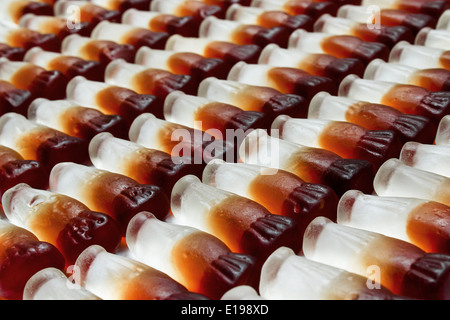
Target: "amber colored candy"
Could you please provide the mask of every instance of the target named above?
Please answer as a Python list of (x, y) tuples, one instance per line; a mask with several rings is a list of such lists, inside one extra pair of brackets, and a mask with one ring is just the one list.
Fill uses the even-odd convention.
[(332, 55), (342, 58), (355, 58), (359, 59), (367, 64), (375, 58), (379, 58), (387, 61), (389, 57), (389, 47), (382, 43), (365, 41), (357, 37), (349, 35), (332, 35), (323, 40), (323, 50)]
[[(34, 234), (42, 241), (48, 242), (57, 247), (66, 259), (66, 266), (72, 265), (80, 253), (92, 244), (102, 245), (106, 250), (113, 252), (118, 248), (122, 237), (118, 226), (112, 218), (105, 214), (92, 211), (82, 203), (70, 197), (45, 190), (31, 188), (28, 184), (21, 183), (8, 190), (3, 196), (2, 201), (6, 216), (13, 222), (22, 226)], [(41, 201), (34, 201), (37, 197)]]
[[(113, 217), (115, 221), (119, 224), (120, 230), (124, 235), (129, 220), (137, 213), (141, 211), (149, 211), (153, 213), (160, 219), (164, 220), (169, 215), (170, 209), (168, 197), (161, 187), (153, 185), (144, 185), (127, 176), (71, 162), (60, 163), (53, 168), (50, 174), (50, 189), (55, 192), (65, 194), (71, 196), (84, 203), (92, 210), (105, 213)], [(77, 180), (71, 185), (65, 184), (67, 177), (72, 177)]]
[[(2, 127), (2, 133), (1, 137), (5, 144), (19, 153), (24, 159), (35, 160), (41, 163), (49, 171), (57, 163), (69, 160), (80, 163), (84, 163), (88, 160), (88, 156), (86, 142), (79, 138), (70, 136), (65, 133), (37, 123), (26, 118), (25, 116), (10, 112), (2, 116), (0, 119)], [(11, 132), (17, 133), (11, 136)]]
[(432, 122), (427, 118), (423, 116), (405, 114), (394, 108), (385, 105), (360, 102), (349, 108), (346, 116), (350, 122), (356, 123), (370, 130), (392, 130), (396, 132), (403, 142), (412, 141), (423, 141), (423, 143), (431, 143), (435, 137), (436, 128)]
[(53, 14), (53, 6), (47, 3), (38, 1), (16, 1), (16, 3), (11, 3), (8, 9), (9, 13), (10, 13), (11, 19), (14, 23), (18, 23), (21, 17), (27, 14), (31, 14), (47, 16)]
[(281, 114), (286, 114), (293, 117), (306, 118), (308, 111), (308, 105), (302, 96), (291, 94), (282, 94), (276, 89), (265, 86), (259, 86), (247, 85), (240, 82), (210, 77), (200, 82), (197, 95), (203, 97), (230, 104), (236, 106), (242, 110), (263, 112), (268, 120), (268, 122), (272, 122), (274, 118)]
[(401, 10), (389, 9), (381, 10), (380, 20), (380, 24), (389, 26), (402, 25), (407, 27), (414, 33), (412, 34), (417, 34), (422, 28), (429, 27), (435, 27), (436, 23), (436, 19), (429, 15), (420, 13), (414, 14)]
[(185, 287), (166, 274), (154, 268), (130, 258), (116, 254), (110, 253), (100, 246), (96, 245), (92, 245), (82, 252), (76, 262), (75, 267), (79, 273), (81, 286), (103, 299), (122, 300), (207, 300), (206, 297), (200, 294), (188, 291)]
[(395, 85), (391, 90), (386, 93), (381, 102), (382, 103), (393, 107), (405, 113), (423, 115), (431, 119), (436, 122), (440, 120), (443, 115), (448, 114), (450, 105), (450, 94), (444, 91), (440, 92), (432, 92), (418, 86), (408, 85)]
[(179, 74), (186, 74), (192, 76), (197, 83), (204, 79), (208, 77), (212, 76), (220, 78), (226, 78), (229, 70), (229, 66), (225, 64), (222, 59), (214, 58), (205, 58), (201, 56), (194, 53), (184, 52), (186, 53), (175, 53), (169, 58), (168, 64), (171, 68), (172, 72)]
[(25, 89), (17, 89), (14, 85), (7, 81), (0, 80), (0, 115), (10, 112), (15, 112), (23, 115), (27, 115), (27, 110), (29, 105), (33, 99), (32, 95), (30, 91)]
[[(143, 212), (138, 214), (131, 220), (127, 230), (126, 240), (131, 252), (142, 262), (165, 272), (186, 287), (188, 290), (202, 294), (212, 299), (218, 299), (231, 288), (237, 285), (250, 285), (257, 287), (259, 273), (255, 258), (249, 255), (232, 252), (220, 239), (206, 232), (191, 227), (158, 220), (150, 212)], [(167, 249), (163, 252), (157, 249), (161, 245)]]
[(65, 259), (56, 247), (47, 242), (41, 241), (32, 233), (24, 229), (14, 225), (6, 220), (1, 220), (0, 239), (1, 239), (0, 252), (0, 296), (7, 299), (19, 300), (22, 299), (22, 293), (25, 285), (29, 278), (39, 270), (49, 267), (54, 267), (63, 271), (65, 264)]
[(172, 211), (177, 221), (213, 234), (225, 243), (233, 252), (249, 254), (255, 257), (262, 263), (274, 250), (280, 246), (290, 247), (294, 250), (298, 250), (302, 240), (298, 238), (299, 231), (297, 224), (294, 219), (284, 216), (271, 214), (268, 210), (258, 203), (250, 199), (201, 183), (199, 179), (190, 175), (180, 179), (174, 187), (172, 194)]
[(183, 176), (187, 174), (193, 174), (200, 177), (203, 168), (163, 151), (144, 147), (142, 145), (126, 140), (115, 137), (110, 133), (100, 133), (91, 140), (89, 147), (89, 152), (91, 161), (96, 168), (102, 169), (123, 174), (133, 179), (142, 184), (151, 184), (156, 185), (164, 189), (166, 193), (170, 196), (174, 184)]
[(31, 14), (22, 17), (19, 24), (21, 27), (37, 31), (43, 34), (52, 34), (56, 36), (62, 40), (69, 35), (74, 34), (79, 34), (87, 37), (90, 33), (92, 28), (89, 23), (85, 22), (78, 22), (75, 27), (70, 25), (67, 19), (62, 17), (48, 16), (38, 16)]
[(98, 92), (97, 97), (98, 104), (106, 111), (111, 114), (117, 114), (125, 118), (130, 125), (136, 117), (143, 113), (150, 112), (161, 118), (162, 116), (162, 105), (156, 97), (156, 96), (144, 94), (138, 94), (131, 90), (126, 88), (115, 86), (111, 86)]
[(11, 148), (0, 145), (0, 195), (17, 184), (20, 183), (25, 183), (36, 188), (40, 188), (44, 189), (48, 187), (48, 174), (41, 164), (35, 160), (26, 160), (18, 153)]
[(37, 31), (32, 30), (24, 28), (19, 28), (14, 30), (8, 35), (7, 40), (8, 44), (14, 47), (24, 48), (22, 49), (28, 50), (35, 47), (39, 47), (45, 50), (55, 52), (59, 52), (61, 45), (61, 39), (53, 34), (44, 34)]
[(324, 1), (302, 0), (295, 0), (293, 1), (288, 1), (284, 6), (284, 11), (285, 11), (292, 15), (305, 14), (309, 16), (314, 19), (318, 18), (324, 14), (336, 14), (338, 7), (337, 3), (329, 1)]
[(217, 129), (222, 132), (222, 137), (226, 137), (226, 133), (228, 129), (235, 130), (241, 130), (246, 131), (250, 129), (265, 128), (269, 125), (264, 117), (264, 114), (260, 112), (250, 111), (244, 111), (232, 105), (212, 102), (198, 109), (195, 115), (194, 121), (201, 121), (204, 130), (213, 129)]
[(25, 49), (18, 47), (14, 47), (4, 43), (0, 43), (0, 58), (3, 57), (9, 59), (7, 60), (16, 61), (22, 61), (24, 57), (25, 53)]
[[(338, 196), (351, 189), (356, 189), (370, 194), (373, 190), (374, 169), (372, 164), (366, 160), (356, 159), (344, 159), (333, 152), (321, 148), (309, 147), (272, 137), (268, 137), (264, 139), (265, 132), (262, 130), (256, 130), (247, 135), (240, 148), (240, 155), (245, 163), (260, 164), (278, 162), (275, 166), (280, 169), (288, 171), (295, 174), (306, 182), (313, 183), (324, 184), (332, 188)], [(277, 147), (279, 152), (273, 152), (269, 155), (265, 154), (266, 148), (270, 149), (273, 142)]]
[(397, 6), (399, 9), (408, 11), (412, 13), (420, 13), (427, 14), (433, 17), (438, 17), (446, 10), (450, 8), (448, 1), (444, 0), (430, 0), (432, 1), (424, 0), (398, 0)]
[(374, 29), (368, 28), (368, 26), (364, 24), (360, 24), (354, 31), (354, 35), (366, 41), (375, 42), (380, 42), (385, 44), (391, 48), (396, 44), (401, 41), (407, 41), (412, 43), (414, 39), (412, 32), (407, 27), (401, 26), (383, 27), (382, 25), (380, 29)]
[(123, 44), (119, 44), (112, 41), (102, 40), (93, 40), (84, 45), (80, 50), (80, 56), (87, 60), (93, 60), (98, 61), (104, 65), (116, 59), (123, 59), (128, 62), (132, 62), (134, 58), (135, 52), (135, 48), (131, 45)]
[(136, 118), (130, 128), (129, 134), (130, 140), (146, 147), (163, 151), (175, 157), (185, 158), (191, 163), (202, 166), (214, 159), (218, 158), (233, 161), (237, 160), (238, 156), (236, 150), (236, 145), (230, 141), (217, 139), (213, 135), (191, 127), (156, 118), (154, 115), (146, 113)]
[(303, 29), (308, 31), (312, 31), (313, 25), (313, 19), (309, 15), (303, 14), (291, 15), (285, 12), (279, 11), (270, 11), (270, 10), (262, 13), (258, 18), (258, 23), (262, 26), (267, 28), (278, 27), (282, 27), (286, 29), (290, 33), (298, 29)]
[(203, 173), (202, 181), (207, 184), (251, 199), (259, 203), (274, 214), (291, 217), (297, 221), (300, 230), (304, 230), (311, 220), (318, 216), (325, 216), (335, 221), (338, 198), (334, 191), (330, 187), (320, 184), (307, 183), (294, 174), (284, 170), (278, 169), (274, 170), (264, 167), (240, 163), (228, 163), (218, 160), (214, 160), (207, 165)]
[(119, 137), (127, 137), (127, 127), (125, 121), (118, 115), (110, 114), (105, 114), (97, 109), (80, 106), (65, 100), (50, 101), (45, 99), (36, 99), (30, 105), (28, 109), (28, 119), (38, 122), (61, 131), (71, 136), (77, 137), (87, 141), (91, 140), (96, 134), (103, 132), (109, 132)]

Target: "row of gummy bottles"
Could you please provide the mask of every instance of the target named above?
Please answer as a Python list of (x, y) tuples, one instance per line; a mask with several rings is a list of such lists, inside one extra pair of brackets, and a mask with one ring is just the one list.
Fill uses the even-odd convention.
[(241, 0), (56, 0), (24, 1), (6, 0), (0, 3), (0, 190), (2, 210), (0, 225), (0, 296), (4, 299), (153, 299), (157, 300), (216, 299), (450, 299), (450, 90), (450, 3), (446, 0), (385, 1)]

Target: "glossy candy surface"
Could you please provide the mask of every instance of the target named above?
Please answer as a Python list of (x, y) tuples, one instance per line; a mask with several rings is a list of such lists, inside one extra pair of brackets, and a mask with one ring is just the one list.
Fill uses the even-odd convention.
[(80, 253), (89, 246), (93, 244), (99, 244), (112, 253), (116, 250), (122, 238), (117, 223), (105, 214), (92, 211), (82, 203), (70, 197), (45, 190), (35, 189), (24, 183), (20, 183), (6, 191), (2, 198), (2, 204), (6, 215), (10, 221), (28, 230), (34, 234), (42, 241), (48, 242), (56, 246), (65, 257), (67, 266), (73, 264)]
[(412, 243), (427, 252), (443, 253), (448, 254), (450, 251), (449, 243), (450, 227), (450, 208), (439, 202), (409, 197), (395, 197), (371, 195), (364, 194), (358, 191), (352, 190), (346, 193), (341, 197), (338, 209), (338, 215), (337, 220), (339, 224), (346, 225), (371, 231), (381, 233), (385, 235)]
[(68, 277), (60, 270), (55, 268), (50, 267), (41, 270), (37, 272), (28, 280), (24, 289), (23, 300), (101, 300), (100, 298), (84, 288), (72, 283)]
[(262, 269), (261, 281), (259, 289), (263, 298), (271, 300), (387, 300), (396, 299), (390, 290), (380, 286), (375, 289), (369, 287), (374, 283), (370, 283), (367, 278), (327, 264), (317, 262), (295, 254), (291, 249), (282, 247), (273, 252), (266, 261)]
[(401, 84), (394, 82), (362, 79), (354, 75), (349, 75), (341, 82), (339, 90), (339, 96), (368, 101), (369, 102), (384, 104), (395, 108), (404, 113), (411, 114), (422, 115), (431, 119), (434, 123), (439, 122), (442, 117), (448, 114), (450, 106), (450, 93), (446, 91), (433, 92), (418, 86), (405, 84)]
[(201, 176), (201, 167), (183, 160), (182, 158), (176, 157), (163, 151), (144, 147), (140, 144), (123, 139), (118, 138), (109, 133), (100, 133), (91, 140), (89, 147), (90, 159), (96, 168), (118, 173), (125, 175), (133, 179), (142, 184), (152, 184), (162, 187), (170, 197), (173, 186), (180, 178), (187, 174), (193, 174), (197, 176)]
[(324, 149), (305, 146), (270, 136), (264, 130), (256, 130), (247, 135), (240, 147), (240, 153), (241, 161), (246, 163), (253, 164), (286, 170), (297, 175), (306, 182), (324, 184), (332, 188), (338, 196), (350, 189), (365, 190), (370, 193), (373, 189), (372, 183), (374, 175), (373, 166), (367, 160), (353, 159), (344, 159), (333, 152)]
[(275, 119), (272, 125), (272, 130), (278, 130), (281, 139), (311, 147), (322, 148), (333, 152), (346, 159), (363, 159), (369, 161), (376, 169), (386, 160), (399, 155), (402, 147), (401, 142), (395, 132), (387, 130), (368, 130), (356, 124), (344, 121), (334, 121), (318, 119), (298, 119), (283, 115)]
[(337, 96), (333, 96), (325, 92), (319, 92), (310, 102), (307, 119), (319, 119), (337, 121), (347, 121), (358, 125), (370, 130), (391, 130), (396, 132), (402, 142), (416, 141), (424, 143), (431, 143), (434, 141), (437, 129), (435, 124), (425, 116), (402, 113), (402, 112), (392, 107), (383, 104), (370, 102), (346, 97)]
[(165, 273), (130, 258), (109, 253), (103, 248), (97, 245), (93, 245), (84, 250), (78, 258), (75, 265), (79, 273), (78, 275), (81, 286), (103, 299), (114, 300), (182, 300), (186, 299), (195, 300), (204, 300), (207, 298), (197, 293), (190, 292), (183, 286)]
[[(367, 277), (375, 277), (376, 281), (396, 294), (405, 295), (416, 298), (448, 299), (448, 272), (450, 255), (426, 253), (418, 247), (408, 242), (394, 238), (378, 233), (334, 223), (324, 217), (319, 217), (312, 221), (304, 235), (303, 244), (303, 251), (306, 258), (331, 265)], [(423, 271), (425, 265), (429, 265), (428, 276)], [(432, 263), (436, 265), (431, 267)]]
[(221, 240), (210, 234), (188, 226), (164, 222), (157, 219), (150, 212), (141, 212), (130, 221), (127, 231), (126, 239), (131, 252), (141, 261), (157, 269), (166, 273), (192, 291), (200, 293), (213, 299), (218, 299), (228, 290), (237, 285), (257, 285), (259, 272), (256, 268), (256, 261), (254, 257), (248, 255), (233, 253)]
[(85, 204), (92, 210), (108, 214), (118, 223), (121, 230), (124, 235), (129, 220), (137, 213), (145, 210), (153, 212), (159, 219), (165, 219), (168, 215), (170, 210), (169, 205), (169, 200), (167, 196), (160, 187), (153, 185), (148, 185), (140, 184), (127, 176), (89, 166), (68, 162), (57, 164), (52, 170), (49, 178), (50, 184), (50, 189), (54, 192), (63, 194), (76, 199)]
[(53, 267), (63, 271), (65, 264), (64, 258), (56, 247), (47, 242), (41, 241), (33, 234), (25, 229), (17, 226), (4, 219), (0, 221), (0, 237), (1, 241), (0, 250), (0, 296), (6, 299), (21, 299), (23, 290), (28, 279), (39, 270), (49, 267)]
[(319, 216), (326, 216), (333, 220), (336, 219), (335, 212), (337, 205), (338, 199), (334, 191), (330, 188), (324, 185), (307, 183), (294, 174), (283, 170), (242, 163), (228, 163), (218, 160), (214, 160), (207, 165), (203, 172), (202, 182), (214, 187), (238, 194), (242, 196), (253, 200), (261, 204), (272, 213), (290, 217), (296, 220), (301, 228), (305, 228), (314, 217)]
[(256, 257), (261, 263), (270, 253), (281, 245), (298, 250), (301, 245), (301, 241), (298, 237), (298, 226), (294, 219), (287, 217), (272, 214), (260, 204), (247, 198), (204, 184), (197, 178), (193, 176), (185, 176), (178, 181), (173, 190), (171, 201), (173, 215), (180, 224), (185, 224), (213, 234), (227, 245), (233, 252), (249, 254)]

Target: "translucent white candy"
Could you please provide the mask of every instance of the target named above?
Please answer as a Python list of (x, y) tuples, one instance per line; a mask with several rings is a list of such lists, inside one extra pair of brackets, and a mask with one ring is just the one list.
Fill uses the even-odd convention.
[(128, 140), (120, 139), (115, 137), (110, 133), (104, 132), (98, 134), (92, 138), (89, 144), (89, 155), (91, 161), (96, 168), (122, 174), (125, 174), (128, 163), (131, 159), (137, 155), (139, 151), (145, 149), (143, 146)]
[(147, 67), (140, 65), (126, 62), (124, 59), (115, 59), (108, 64), (105, 71), (105, 81), (107, 84), (119, 86), (131, 89), (135, 88), (135, 83), (134, 78), (137, 74), (147, 69)]
[(253, 287), (246, 285), (239, 285), (229, 290), (222, 296), (220, 300), (264, 300)]
[(210, 232), (211, 228), (209, 224), (209, 218), (212, 208), (234, 194), (205, 184), (196, 177), (192, 175), (187, 175), (179, 180), (175, 185), (172, 192), (171, 203), (172, 212), (175, 218), (175, 222), (197, 228), (206, 232)]
[(39, 205), (45, 202), (50, 201), (55, 197), (55, 193), (45, 190), (35, 189), (24, 183), (20, 183), (5, 192), (2, 197), (2, 203), (6, 217), (7, 216), (8, 220), (17, 225), (31, 231), (30, 229), (36, 216), (38, 215)]
[(119, 9), (117, 7), (120, 3), (120, 2), (108, 0), (89, 0), (94, 4), (103, 7), (110, 10), (115, 10)]
[(28, 50), (24, 57), (24, 62), (28, 62), (41, 67), (45, 69), (49, 69), (50, 66), (52, 61), (53, 60), (62, 56), (63, 56), (61, 53), (46, 51), (39, 47), (35, 47), (29, 50)]
[(406, 164), (412, 167), (445, 176), (450, 178), (450, 145), (439, 145), (425, 144), (409, 141), (403, 147), (399, 159)]
[(330, 34), (339, 35), (346, 34), (344, 35), (352, 34), (352, 30), (358, 23), (358, 22), (343, 18), (338, 17), (334, 17), (329, 14), (324, 14), (318, 18), (314, 24), (314, 32), (321, 32)]
[(339, 87), (339, 96), (344, 97), (350, 98), (358, 100), (367, 101), (375, 103), (380, 103), (387, 92), (394, 87), (398, 83), (383, 81), (363, 79), (355, 75), (351, 74), (344, 78), (341, 83)]
[(367, 66), (364, 75), (364, 79), (381, 81), (401, 83), (404, 84), (410, 83), (412, 77), (419, 69), (414, 67), (398, 63), (391, 62), (387, 62), (381, 59), (373, 59)]
[(65, 132), (67, 127), (64, 122), (65, 122), (65, 116), (67, 111), (72, 108), (77, 106), (76, 104), (70, 101), (66, 100), (50, 100), (43, 98), (38, 98), (33, 101), (30, 105), (28, 109), (28, 119), (60, 131)]
[(136, 27), (147, 28), (149, 28), (150, 22), (156, 17), (161, 16), (160, 12), (138, 10), (134, 8), (130, 8), (123, 13), (122, 17), (122, 21), (121, 21), (123, 24), (132, 25)]
[(377, 18), (376, 14), (379, 13), (374, 9), (379, 7), (364, 6), (358, 5), (354, 5), (348, 4), (350, 5), (343, 5), (339, 8), (336, 16), (340, 18), (348, 19), (354, 21), (362, 23), (370, 23), (375, 22)]
[(276, 169), (282, 169), (288, 167), (291, 159), (296, 153), (301, 152), (306, 147), (294, 143), (282, 140), (277, 137), (269, 136), (265, 130), (257, 129), (248, 134), (239, 147), (239, 154), (241, 161), (245, 163), (258, 165)]
[(450, 9), (444, 11), (439, 18), (436, 27), (436, 29), (445, 30), (450, 30)]
[(97, 175), (103, 174), (102, 171), (90, 166), (82, 165), (70, 162), (61, 162), (54, 166), (50, 174), (49, 180), (50, 190), (56, 193), (60, 193), (74, 198), (82, 202), (83, 202), (86, 197), (86, 192), (89, 192), (83, 186), (90, 181), (95, 179)]
[(311, 56), (310, 54), (299, 50), (291, 50), (282, 48), (275, 44), (268, 44), (262, 51), (260, 55), (258, 63), (261, 64), (267, 64), (267, 65), (283, 67), (301, 68), (304, 60)]
[(446, 115), (448, 116), (443, 117), (440, 122), (439, 124), (435, 142), (438, 145), (450, 145), (450, 115)]
[(308, 113), (308, 119), (321, 119), (339, 121), (346, 121), (346, 113), (350, 106), (360, 101), (355, 99), (344, 97), (334, 96), (327, 92), (323, 91), (316, 94), (312, 99), (309, 106)]
[(309, 225), (304, 233), (303, 242), (303, 251), (306, 258), (315, 261), (326, 264), (365, 276), (369, 275), (365, 262), (363, 258), (366, 250), (370, 250), (370, 244), (377, 240), (382, 239), (383, 235), (365, 230), (346, 226), (334, 223), (326, 217), (316, 217)]
[(278, 130), (280, 138), (284, 140), (303, 145), (316, 148), (321, 148), (320, 137), (321, 133), (333, 122), (329, 120), (317, 119), (305, 119), (295, 118), (285, 115), (280, 115), (273, 121), (271, 129)]
[(74, 56), (81, 57), (85, 59), (89, 58), (88, 57), (84, 55), (83, 48), (91, 42), (96, 41), (89, 37), (84, 37), (77, 34), (72, 34), (67, 36), (63, 39), (61, 46), (61, 53), (64, 55)]
[(233, 33), (243, 24), (236, 21), (220, 19), (214, 16), (209, 16), (203, 20), (199, 28), (199, 37), (217, 40), (219, 41), (234, 42)]
[(421, 69), (432, 68), (444, 68), (440, 61), (440, 59), (445, 50), (443, 49), (427, 47), (425, 46), (412, 44), (406, 41), (399, 41), (392, 49), (389, 58), (389, 62), (399, 63)]
[(98, 92), (111, 86), (111, 85), (104, 82), (94, 81), (88, 80), (82, 76), (76, 76), (69, 81), (66, 90), (66, 99), (80, 105), (87, 107), (99, 108), (96, 96)]
[(136, 51), (135, 62), (136, 64), (145, 66), (149, 68), (157, 68), (165, 70), (172, 71), (168, 63), (170, 58), (177, 51), (162, 50), (158, 49), (154, 49), (144, 46), (143, 46)]
[(274, 68), (274, 66), (259, 64), (250, 64), (243, 61), (240, 61), (233, 66), (230, 70), (227, 79), (228, 80), (241, 82), (245, 84), (274, 87), (277, 85), (273, 83), (268, 76), (269, 71)]
[(12, 23), (19, 23), (16, 20), (20, 15), (22, 11), (24, 6), (27, 5), (27, 1), (7, 0), (3, 0), (0, 4), (0, 21), (4, 21)]
[(54, 15), (57, 17), (70, 18), (74, 19), (79, 18), (77, 15), (80, 14), (80, 10), (85, 6), (90, 4), (94, 1), (80, 0), (65, 0), (63, 1), (58, 1), (53, 4)]
[(41, 270), (36, 273), (29, 279), (24, 288), (23, 299), (26, 300), (101, 300), (98, 296), (74, 283), (60, 270), (55, 268), (50, 267)]
[(406, 197), (394, 197), (371, 195), (365, 194), (356, 190), (349, 190), (342, 196), (338, 205), (338, 213), (337, 222), (342, 225), (363, 229), (384, 234), (384, 235), (400, 239), (406, 241), (410, 241), (407, 231), (408, 217), (412, 210), (428, 200)]
[(185, 225), (181, 225), (170, 222), (159, 221), (154, 215), (148, 212), (141, 212), (133, 217), (128, 224), (126, 236), (127, 244), (132, 254), (140, 261), (167, 274), (175, 279), (183, 280), (183, 274), (174, 263), (172, 257), (174, 248), (180, 240), (200, 230)]
[(257, 24), (259, 16), (266, 11), (262, 8), (252, 7), (248, 6), (244, 6), (236, 3), (230, 6), (226, 12), (226, 19), (229, 20), (236, 21), (248, 24)]
[(286, 0), (277, 1), (273, 0), (252, 0), (250, 7), (262, 8), (266, 10), (283, 10), (284, 4), (288, 1)]
[(138, 27), (131, 25), (127, 24), (115, 23), (104, 20), (96, 25), (91, 34), (91, 38), (99, 40), (107, 40), (116, 42), (121, 44), (127, 42), (127, 37), (134, 31), (139, 29)]
[(179, 10), (180, 6), (183, 4), (184, 0), (152, 0), (151, 4), (150, 5), (150, 11), (152, 11), (169, 14), (174, 14), (176, 15), (180, 13)]
[(450, 50), (450, 30), (438, 30), (428, 27), (420, 30), (416, 37), (415, 44), (418, 45), (422, 45), (427, 47), (441, 49)]
[(249, 187), (252, 181), (261, 174), (270, 173), (269, 168), (243, 163), (231, 163), (220, 160), (210, 161), (203, 171), (202, 182), (211, 186), (224, 190), (235, 193), (244, 197), (251, 198), (251, 195), (249, 191)]
[(295, 254), (291, 249), (284, 247), (280, 247), (269, 256), (262, 267), (260, 284), (259, 288), (262, 298), (270, 300), (334, 300), (353, 299), (358, 294), (367, 289), (367, 279), (358, 275), (330, 265), (317, 262)]
[(386, 161), (379, 169), (374, 180), (374, 188), (376, 193), (380, 196), (413, 197), (437, 201), (446, 204), (450, 204), (450, 178), (440, 175), (411, 167), (399, 160), (393, 158)]
[(186, 37), (176, 34), (169, 37), (166, 43), (165, 49), (170, 51), (181, 52), (191, 52), (196, 53), (203, 56), (205, 53), (205, 51), (212, 42), (217, 41), (212, 39), (206, 38)]
[(298, 29), (291, 33), (288, 44), (288, 49), (297, 49), (301, 50), (305, 52), (314, 53), (325, 53), (322, 47), (322, 44), (325, 39), (333, 35), (328, 33), (322, 32), (309, 32), (302, 29)]

